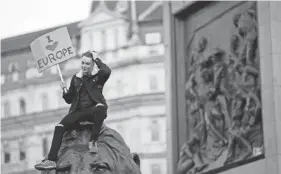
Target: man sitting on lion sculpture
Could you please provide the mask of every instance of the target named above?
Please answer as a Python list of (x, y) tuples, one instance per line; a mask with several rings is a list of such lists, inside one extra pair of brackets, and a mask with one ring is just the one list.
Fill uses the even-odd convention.
[[(41, 163), (35, 165), (36, 170), (49, 170), (56, 169), (56, 165), (57, 157), (62, 141), (64, 133), (72, 128), (76, 124), (83, 121), (88, 121), (94, 123), (92, 127), (92, 132), (90, 137), (89, 148), (90, 153), (98, 153), (97, 140), (104, 120), (107, 116), (107, 109), (108, 107), (105, 99), (102, 93), (103, 88), (111, 73), (111, 69), (98, 58), (96, 56), (96, 52), (92, 51), (88, 51), (82, 54), (81, 65), (81, 70), (77, 74), (72, 77), (69, 89), (63, 92), (63, 97), (66, 103), (71, 104), (69, 112), (59, 123), (55, 128), (52, 142), (49, 154)], [(61, 85), (62, 90), (67, 89), (66, 85), (63, 81)], [(98, 72), (95, 68), (96, 64), (98, 68)]]

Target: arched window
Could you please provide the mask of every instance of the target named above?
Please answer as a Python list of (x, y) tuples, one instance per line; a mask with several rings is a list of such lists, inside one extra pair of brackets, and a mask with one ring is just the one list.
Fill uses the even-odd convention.
[(157, 77), (154, 75), (150, 75), (149, 80), (149, 87), (151, 92), (154, 92), (158, 90), (158, 86)]
[(74, 36), (72, 37), (73, 43), (73, 47), (76, 49), (74, 49), (78, 54), (79, 49), (80, 51), (81, 44), (81, 40), (79, 39), (81, 39), (80, 35), (76, 35), (78, 36)]
[(5, 101), (4, 104), (4, 115), (5, 117), (9, 117), (11, 114), (10, 106), (10, 102), (9, 101)]
[(150, 127), (151, 137), (151, 141), (159, 141), (160, 137), (160, 130), (159, 130), (160, 128), (158, 120), (153, 120)]
[(9, 73), (13, 73), (18, 71), (19, 69), (18, 63), (16, 62), (12, 62), (8, 65), (8, 69)]
[(45, 93), (44, 92), (41, 96), (42, 108), (42, 110), (48, 110), (49, 108), (49, 102), (48, 95)]
[(4, 154), (3, 152), (4, 158), (4, 163), (6, 164), (11, 162), (11, 150), (9, 145), (6, 141), (6, 143), (3, 143), (3, 150)]
[(26, 113), (26, 103), (24, 99), (22, 97), (19, 101), (20, 105), (20, 115), (22, 115)]
[(22, 161), (26, 159), (26, 150), (24, 149), (26, 149), (25, 145), (25, 141), (24, 140), (20, 140), (19, 143), (19, 160)]
[(8, 67), (9, 73), (11, 73), (12, 77), (11, 75), (12, 79), (12, 81), (18, 81), (19, 79), (19, 71), (18, 73), (19, 69), (19, 66), (17, 62), (11, 62)]

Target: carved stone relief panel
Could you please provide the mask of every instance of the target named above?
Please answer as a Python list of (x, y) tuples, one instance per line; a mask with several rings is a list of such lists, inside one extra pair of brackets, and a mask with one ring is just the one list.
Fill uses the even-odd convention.
[(259, 156), (264, 154), (263, 145), (263, 140), (261, 107), (259, 57), (257, 40), (258, 38), (257, 27), (256, 4), (252, 2), (216, 2), (190, 15), (186, 19), (185, 31), (186, 39), (186, 83), (185, 87), (186, 97), (186, 115), (188, 136), (183, 146), (181, 147), (177, 170), (179, 174), (191, 174), (202, 173), (227, 166)]

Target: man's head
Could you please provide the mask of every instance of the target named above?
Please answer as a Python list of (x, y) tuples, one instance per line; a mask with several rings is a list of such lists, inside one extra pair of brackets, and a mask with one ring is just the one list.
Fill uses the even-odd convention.
[(82, 54), (81, 65), (81, 69), (84, 75), (86, 75), (91, 74), (91, 73), (93, 70), (95, 63), (94, 58), (92, 52), (88, 51)]

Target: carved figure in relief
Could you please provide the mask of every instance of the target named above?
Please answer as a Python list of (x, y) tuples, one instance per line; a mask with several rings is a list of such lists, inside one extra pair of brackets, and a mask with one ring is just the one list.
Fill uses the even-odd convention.
[(249, 126), (245, 125), (242, 124), (242, 120), (245, 114), (244, 109), (246, 106), (246, 98), (243, 97), (239, 95), (237, 95), (235, 99), (236, 100), (233, 100), (233, 110), (232, 116), (233, 114), (233, 121), (232, 126), (229, 130), (228, 132), (229, 134), (229, 138), (228, 143), (229, 141), (227, 152), (228, 150), (228, 156), (226, 162), (225, 160), (225, 164), (232, 162), (235, 158), (234, 157), (235, 151), (237, 146), (241, 144), (242, 145), (246, 148), (246, 151), (242, 154), (241, 154), (239, 159), (237, 160), (241, 160), (244, 159), (248, 157), (252, 154), (252, 150), (251, 143), (245, 138), (244, 137), (250, 129)]
[(238, 30), (239, 35), (244, 39), (244, 43), (243, 46), (242, 51), (239, 57), (248, 64), (252, 64), (254, 60), (253, 60), (256, 48), (257, 48), (257, 23), (255, 18), (256, 15), (254, 10), (250, 8), (246, 12), (240, 13), (235, 15), (233, 19), (233, 23)]
[(197, 83), (195, 78), (195, 74), (193, 73), (191, 73), (185, 87), (185, 90), (188, 96), (186, 97), (191, 98), (198, 98), (198, 95), (196, 91)]
[(188, 77), (189, 77), (186, 83), (185, 89), (186, 93), (187, 103), (190, 107), (188, 116), (189, 115), (190, 116), (192, 120), (191, 122), (195, 122), (196, 123), (194, 127), (192, 126), (193, 129), (196, 126), (201, 126), (201, 132), (203, 139), (206, 139), (206, 133), (204, 117), (202, 108), (198, 105), (199, 98), (197, 90), (198, 86), (199, 88), (199, 83), (196, 78), (195, 74), (197, 69), (200, 64), (200, 62), (204, 59), (204, 55), (203, 54), (206, 49), (208, 43), (207, 38), (203, 36), (199, 40), (196, 47), (193, 52), (191, 58), (190, 64), (191, 64), (190, 68), (188, 72)]
[(203, 56), (203, 52), (206, 50), (208, 42), (207, 38), (203, 36), (203, 37), (200, 38), (195, 49), (194, 50), (191, 57), (191, 62), (190, 62), (192, 70), (191, 71), (197, 68), (200, 63), (201, 60), (204, 59)]
[(228, 101), (231, 97), (231, 93), (230, 95), (229, 89), (228, 80), (229, 82), (228, 75), (229, 77), (227, 65), (225, 62), (225, 52), (222, 50), (218, 48), (217, 48), (213, 54), (211, 55), (211, 59), (212, 59), (214, 63), (214, 68), (213, 66), (214, 72), (214, 84), (215, 88), (218, 92), (218, 95), (216, 99), (218, 102), (220, 106), (221, 111), (224, 115), (226, 124), (226, 127), (230, 127), (230, 121), (231, 121), (229, 112), (227, 106), (227, 99)]
[[(180, 159), (178, 163), (177, 170), (179, 173), (180, 174), (194, 174), (201, 171), (206, 167), (209, 165), (207, 164), (205, 164), (202, 158), (201, 153), (202, 149), (204, 149), (201, 142), (200, 135), (198, 135), (197, 128), (195, 128), (196, 130), (189, 141), (185, 143), (184, 144), (181, 149), (180, 154)], [(190, 172), (185, 172), (188, 171)]]
[[(223, 135), (216, 127), (212, 121), (215, 117), (221, 121), (224, 127), (225, 123), (224, 117), (222, 113), (219, 108), (220, 108), (220, 104), (219, 100), (216, 100), (218, 95), (218, 91), (214, 88), (213, 79), (213, 71), (211, 70), (204, 70), (201, 75), (202, 81), (198, 89), (199, 97), (200, 97), (199, 104), (204, 112), (204, 118), (206, 125), (207, 129), (208, 129), (213, 132), (216, 137), (213, 138), (219, 138), (222, 142), (222, 144), (226, 144), (227, 142), (226, 138)], [(223, 131), (224, 128), (219, 129)]]
[(245, 112), (249, 115), (250, 119), (250, 122), (249, 122), (251, 126), (255, 124), (257, 119), (258, 121), (261, 115), (261, 101), (259, 96), (260, 90), (255, 89), (255, 87), (252, 87), (248, 94), (246, 99), (246, 103)]

